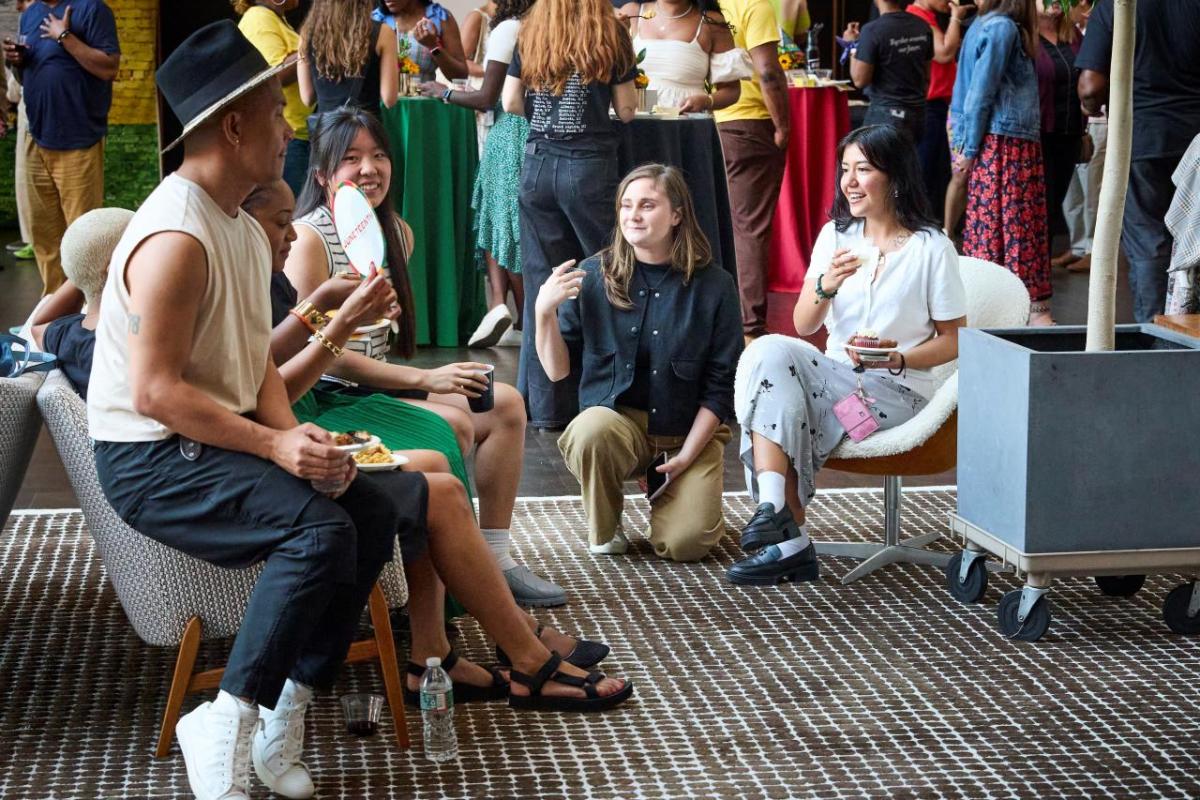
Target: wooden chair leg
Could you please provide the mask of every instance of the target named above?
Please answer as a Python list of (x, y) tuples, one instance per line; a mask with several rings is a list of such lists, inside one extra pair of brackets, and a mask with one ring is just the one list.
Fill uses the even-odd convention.
[(410, 739), (406, 719), (400, 672), (390, 619), (388, 604), (382, 589), (377, 582), (371, 593), (369, 600), (369, 607), (381, 671), (383, 676), (388, 704), (391, 710), (398, 746), (402, 749), (409, 749)]
[(188, 692), (201, 638), (201, 622), (199, 617), (192, 617), (187, 624), (179, 647), (177, 659), (155, 753), (155, 758), (163, 758), (168, 755), (174, 735), (174, 730), (180, 714), (184, 698)]

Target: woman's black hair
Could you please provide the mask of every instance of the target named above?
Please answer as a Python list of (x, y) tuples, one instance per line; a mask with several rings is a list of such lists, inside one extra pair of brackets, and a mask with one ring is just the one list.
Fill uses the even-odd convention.
[[(368, 132), (391, 162), (392, 157), (388, 136), (378, 117), (361, 107), (343, 106), (320, 115), (311, 136), (310, 159), (304, 185), (297, 201), (295, 215), (297, 219), (329, 203), (328, 190), (318, 180), (319, 173), (328, 185), (361, 129)], [(397, 321), (400, 329), (395, 351), (409, 359), (415, 351), (414, 301), (399, 217), (395, 212), (392, 198), (393, 182), (375, 213), (384, 232), (388, 268), (402, 313)]]
[(497, 11), (491, 21), (490, 28), (493, 29), (505, 20), (522, 17), (532, 6), (536, 0), (496, 0)]
[(888, 176), (889, 190), (897, 219), (904, 228), (914, 232), (931, 229), (940, 230), (941, 224), (933, 215), (929, 206), (916, 149), (908, 133), (896, 127), (887, 125), (871, 125), (854, 130), (841, 140), (837, 149), (838, 168), (834, 200), (829, 214), (839, 232), (845, 232), (855, 221), (850, 211), (849, 203), (841, 188), (843, 154), (849, 145), (856, 145), (871, 165)]

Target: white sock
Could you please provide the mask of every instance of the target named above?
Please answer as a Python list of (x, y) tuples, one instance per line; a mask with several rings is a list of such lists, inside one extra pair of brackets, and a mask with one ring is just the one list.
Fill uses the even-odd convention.
[(759, 497), (759, 503), (771, 503), (777, 512), (783, 509), (786, 505), (785, 494), (786, 479), (783, 474), (771, 471), (757, 472), (757, 481)]
[(224, 690), (220, 690), (218, 694), (218, 699), (223, 695), (227, 702), (232, 701), (236, 706), (240, 712), (244, 713), (248, 711), (253, 710), (256, 715), (259, 707), (255, 704), (246, 702)]
[(481, 531), (501, 571), (505, 572), (518, 566), (510, 554), (510, 532), (506, 529), (482, 529)]
[(781, 557), (785, 558), (789, 556), (800, 552), (807, 548), (811, 542), (807, 530), (806, 525), (802, 524), (799, 527), (801, 536), (786, 540), (778, 545), (781, 552)]
[(314, 691), (311, 687), (305, 685), (297, 682), (289, 678), (285, 682), (280, 698), (279, 704), (286, 702), (293, 702), (298, 703), (307, 702), (313, 697)]

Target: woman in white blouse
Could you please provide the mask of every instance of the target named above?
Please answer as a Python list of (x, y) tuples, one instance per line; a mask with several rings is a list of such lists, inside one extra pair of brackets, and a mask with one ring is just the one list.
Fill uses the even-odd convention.
[[(957, 358), (957, 332), (965, 324), (966, 300), (954, 248), (927, 207), (916, 150), (906, 135), (891, 126), (869, 126), (850, 133), (839, 146), (840, 169), (831, 218), (818, 237), (792, 320), (799, 336), (812, 335), (824, 324), (829, 335), (825, 354), (800, 339), (776, 335), (759, 338), (743, 353), (735, 386), (735, 411), (741, 427), (741, 457), (747, 471), (747, 483), (759, 507), (742, 531), (741, 546), (753, 555), (732, 565), (728, 574), (733, 583), (771, 585), (784, 580), (814, 580), (819, 569), (804, 523), (804, 509), (815, 493), (815, 474), (847, 434), (833, 407), (856, 392), (880, 430), (897, 426), (916, 416), (939, 386), (930, 370)], [(846, 347), (856, 335), (868, 332), (895, 343), (884, 360), (868, 363)]]
[[(736, 102), (740, 96), (740, 80), (753, 77), (753, 68), (746, 51), (735, 47), (729, 28), (719, 10), (716, 0), (660, 0), (649, 3), (627, 3), (619, 12), (629, 19), (635, 53), (646, 53), (640, 65), (649, 80), (649, 89), (657, 93), (656, 105), (665, 108), (679, 108), (682, 113), (701, 113), (723, 108)], [(706, 81), (713, 86), (712, 94), (706, 89)]]

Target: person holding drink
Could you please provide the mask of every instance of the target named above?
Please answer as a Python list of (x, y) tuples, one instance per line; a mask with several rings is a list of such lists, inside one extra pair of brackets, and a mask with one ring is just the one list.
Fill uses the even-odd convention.
[(592, 554), (623, 554), (629, 546), (621, 522), (624, 480), (645, 473), (648, 484), (666, 484), (652, 501), (647, 537), (657, 555), (680, 562), (703, 559), (726, 532), (722, 514), (723, 450), (731, 435), (724, 421), (732, 414), (734, 370), (741, 350), (739, 301), (732, 275), (712, 265), (711, 249), (695, 218), (693, 201), (680, 170), (654, 163), (637, 168), (623, 179), (617, 193), (617, 226), (610, 245), (575, 269), (573, 260), (557, 266), (540, 289), (535, 306), (537, 354), (551, 381), (563, 380), (571, 371), (570, 344), (583, 350), (579, 400), (582, 408), (557, 443), (568, 467), (581, 484)]
[[(494, 407), (488, 410), (468, 402), (490, 391), (492, 366), (475, 362), (460, 362), (429, 370), (379, 361), (350, 351), (336, 361), (329, 373), (357, 385), (342, 390), (354, 393), (387, 393), (440, 415), (454, 428), (464, 455), (474, 449), (481, 524), (518, 602), (534, 606), (552, 606), (566, 603), (566, 592), (513, 560), (509, 552), (509, 532), (524, 452), (525, 414), (523, 401), (514, 388), (504, 383), (494, 387)], [(392, 165), (387, 135), (378, 118), (361, 108), (340, 108), (325, 114), (312, 140), (312, 159), (306, 185), (298, 201), (296, 225), (298, 237), (283, 268), (299, 296), (308, 296), (333, 275), (353, 270), (332, 219), (331, 190), (345, 182), (353, 182), (362, 190), (380, 222), (386, 246), (384, 272), (391, 281), (403, 307), (412, 308), (412, 293), (406, 265), (414, 243), (413, 231), (395, 212), (391, 197)], [(415, 351), (415, 325), (412, 313), (401, 315), (396, 350), (406, 358)]]
[(59, 244), (67, 227), (81, 215), (104, 204), (104, 144), (112, 98), (112, 87), (121, 60), (114, 14), (101, 0), (46, 0), (32, 5), (21, 14), (18, 38), (6, 37), (4, 44), (5, 61), (10, 69), (15, 69), (21, 81), (30, 137), (25, 144), (26, 184), (28, 188), (30, 235), (45, 294), (52, 294), (64, 281)]
[[(741, 547), (754, 555), (734, 564), (727, 573), (732, 583), (758, 585), (817, 579), (819, 569), (804, 523), (805, 508), (816, 492), (815, 474), (848, 433), (837, 408), (847, 401), (868, 412), (879, 430), (894, 427), (914, 418), (937, 390), (940, 380), (929, 370), (957, 358), (957, 333), (965, 323), (966, 299), (953, 244), (940, 230), (927, 205), (914, 144), (900, 127), (879, 125), (857, 129), (838, 144), (839, 174), (830, 221), (819, 234), (793, 318), (797, 335), (810, 336), (824, 324), (829, 335), (825, 354), (803, 340), (780, 335), (763, 336), (748, 347), (737, 370), (736, 410), (741, 429), (740, 454), (757, 511), (741, 532)], [(891, 352), (868, 361), (846, 347), (865, 339), (886, 339)]]

